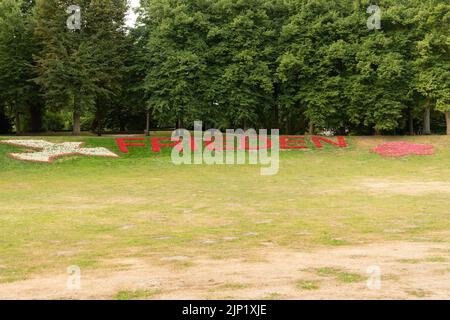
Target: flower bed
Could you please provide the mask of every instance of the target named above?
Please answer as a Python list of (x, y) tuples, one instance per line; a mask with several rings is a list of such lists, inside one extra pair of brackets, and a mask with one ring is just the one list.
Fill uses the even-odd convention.
[(432, 145), (424, 144), (416, 144), (404, 142), (387, 142), (389, 143), (384, 143), (372, 149), (372, 151), (386, 157), (403, 157), (409, 155), (433, 155), (434, 149)]
[(54, 159), (60, 157), (71, 155), (98, 156), (107, 157), (117, 157), (119, 156), (103, 147), (95, 148), (82, 148), (83, 142), (75, 142), (53, 143), (42, 140), (0, 140), (0, 143), (35, 149), (27, 152), (17, 153), (11, 153), (8, 155), (17, 160), (50, 163)]

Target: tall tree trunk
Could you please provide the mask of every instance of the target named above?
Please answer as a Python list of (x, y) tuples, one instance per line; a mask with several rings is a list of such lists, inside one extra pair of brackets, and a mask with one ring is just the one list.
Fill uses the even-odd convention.
[(274, 86), (273, 94), (274, 108), (274, 116), (272, 120), (273, 122), (271, 123), (272, 127), (272, 128), (281, 129), (280, 116), (280, 112), (278, 103), (279, 99), (280, 86), (277, 82)]
[(448, 111), (445, 113), (446, 123), (447, 131), (447, 135), (450, 135), (450, 111)]
[(22, 131), (21, 116), (19, 112), (15, 112), (15, 118), (16, 134), (19, 135), (23, 132)]
[(81, 116), (79, 111), (74, 111), (73, 114), (73, 135), (75, 136), (79, 136), (81, 133), (80, 116)]
[(415, 134), (414, 131), (414, 125), (413, 112), (412, 108), (409, 108), (409, 115), (408, 113), (409, 121), (409, 135), (413, 136)]
[(431, 114), (430, 101), (428, 100), (427, 99), (424, 110), (423, 125), (423, 134), (426, 135), (430, 135), (431, 133)]
[(150, 136), (150, 113), (151, 112), (147, 111), (146, 116), (146, 125), (145, 134), (146, 136)]
[(104, 107), (100, 98), (98, 97), (97, 96), (96, 103), (96, 109), (95, 118), (92, 127), (93, 127), (93, 131), (98, 135), (96, 136), (102, 136), (102, 132), (104, 127), (103, 124), (105, 117), (104, 112), (105, 114)]
[(73, 96), (73, 121), (72, 126), (73, 128), (72, 135), (77, 136), (81, 135), (81, 120), (80, 122), (81, 113), (79, 110), (80, 105), (79, 103), (79, 99), (80, 95), (77, 91)]
[(314, 125), (313, 121), (310, 121), (309, 124), (309, 128), (308, 133), (309, 135), (313, 135), (314, 133)]
[(18, 110), (18, 105), (17, 92), (16, 94), (16, 98), (14, 103), (15, 107), (15, 118), (16, 134), (19, 135), (22, 133), (22, 129), (21, 116), (20, 112)]

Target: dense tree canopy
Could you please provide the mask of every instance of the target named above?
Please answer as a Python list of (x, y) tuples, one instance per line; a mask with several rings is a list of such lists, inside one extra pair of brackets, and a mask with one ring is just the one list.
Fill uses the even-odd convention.
[(23, 114), (32, 113), (38, 99), (38, 88), (30, 81), (35, 76), (32, 56), (35, 51), (36, 45), (33, 36), (30, 14), (30, 8), (25, 6), (26, 2), (13, 0), (0, 0), (0, 89), (0, 122), (4, 122), (3, 125), (0, 123), (0, 129), (7, 130), (9, 125), (5, 123), (5, 110), (15, 119), (15, 128), (18, 133), (22, 132), (24, 125), (23, 120)]
[[(81, 20), (80, 29), (72, 30), (66, 26), (73, 0), (0, 0), (0, 131), (51, 130), (72, 127), (76, 135), (82, 130), (142, 131), (147, 127), (191, 126), (194, 120), (203, 120), (207, 127), (226, 128), (240, 127), (278, 128), (287, 133), (319, 132), (327, 127), (341, 134), (411, 134), (450, 131), (450, 0), (295, 0), (142, 0), (136, 28), (125, 28), (125, 16), (128, 8), (125, 0), (79, 0)], [(376, 10), (369, 5), (377, 5), (381, 11), (380, 25), (368, 29), (368, 23), (374, 22)]]
[(78, 2), (81, 9), (81, 24), (80, 29), (67, 29), (67, 22), (68, 17), (67, 10), (73, 2), (69, 0), (38, 0), (35, 12), (35, 34), (41, 46), (39, 53), (35, 56), (39, 77), (35, 79), (42, 88), (44, 96), (49, 106), (58, 109), (66, 109), (73, 113), (74, 134), (80, 134), (80, 116), (89, 112), (101, 114), (104, 108), (111, 105), (111, 101), (121, 94), (120, 79), (125, 71), (123, 67), (124, 56), (123, 45), (124, 33), (122, 29), (127, 6), (125, 0), (87, 0)]

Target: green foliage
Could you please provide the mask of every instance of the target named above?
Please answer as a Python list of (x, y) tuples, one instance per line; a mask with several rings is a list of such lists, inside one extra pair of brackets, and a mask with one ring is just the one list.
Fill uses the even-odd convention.
[(5, 118), (16, 118), (16, 128), (21, 114), (26, 116), (24, 123), (36, 128), (40, 126), (39, 117), (45, 113), (39, 98), (41, 93), (50, 112), (72, 112), (78, 120), (82, 118), (84, 128), (99, 132), (105, 129), (125, 131), (145, 129), (146, 113), (151, 113), (150, 125), (163, 127), (188, 126), (195, 120), (202, 119), (207, 127), (275, 127), (289, 133), (302, 133), (310, 129), (334, 128), (340, 134), (404, 133), (422, 120), (424, 108), (432, 111), (432, 123), (435, 130), (444, 125), (442, 114), (450, 111), (450, 73), (449, 34), (450, 4), (448, 0), (380, 0), (376, 2), (382, 13), (380, 30), (367, 30), (369, 0), (297, 0), (150, 0), (142, 1), (137, 27), (127, 30), (124, 22), (127, 5), (125, 0), (80, 0), (82, 23), (81, 30), (67, 30), (66, 21), (69, 15), (65, 10), (74, 3), (68, 0), (0, 0), (0, 104), (5, 107)]
[[(144, 8), (148, 18), (147, 29), (149, 34), (148, 53), (150, 64), (146, 79), (147, 101), (156, 118), (166, 122), (181, 118), (192, 119), (204, 119), (211, 126), (222, 127), (226, 126), (283, 127), (290, 132), (292, 127), (305, 130), (305, 122), (310, 121), (319, 128), (334, 128), (343, 133), (346, 129), (391, 132), (405, 125), (405, 109), (413, 109), (429, 96), (444, 111), (448, 106), (448, 73), (450, 69), (448, 59), (448, 4), (425, 1), (378, 1), (382, 11), (382, 30), (369, 31), (366, 26), (368, 1), (345, 1), (305, 0), (293, 2), (260, 0), (214, 1), (152, 0)], [(292, 122), (304, 123), (300, 126), (292, 126)]]
[(1, 0), (0, 5), (0, 102), (7, 106), (10, 113), (16, 117), (16, 131), (22, 130), (19, 120), (19, 115), (28, 111), (28, 107), (36, 97), (36, 89), (30, 81), (34, 75), (32, 63), (32, 56), (35, 45), (33, 38), (29, 12), (23, 10), (22, 5), (22, 1), (16, 0)]
[(42, 47), (36, 58), (39, 72), (39, 76), (36, 80), (38, 84), (42, 86), (47, 103), (54, 109), (66, 108), (78, 115), (88, 112), (100, 112), (103, 107), (120, 94), (120, 83), (123, 72), (123, 58), (124, 18), (127, 6), (125, 0), (109, 0), (105, 1), (89, 0), (79, 1), (78, 4), (81, 8), (81, 30), (69, 30), (66, 25), (67, 16), (66, 10), (73, 2), (66, 0), (42, 0), (37, 2), (35, 17), (35, 34)]

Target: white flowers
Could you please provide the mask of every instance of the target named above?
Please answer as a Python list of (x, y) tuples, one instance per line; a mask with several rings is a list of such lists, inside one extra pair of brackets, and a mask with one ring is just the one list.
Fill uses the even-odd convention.
[(323, 131), (319, 133), (319, 135), (324, 136), (331, 137), (335, 135), (336, 133), (334, 129), (329, 129), (325, 128), (324, 130), (323, 128)]
[(28, 147), (32, 149), (37, 149), (40, 151), (31, 151), (20, 153), (10, 153), (9, 155), (18, 160), (50, 163), (54, 159), (60, 157), (71, 155), (97, 156), (110, 157), (119, 157), (118, 155), (103, 147), (93, 148), (81, 148), (83, 142), (75, 142), (53, 143), (43, 140), (0, 140), (0, 143), (25, 147)]

